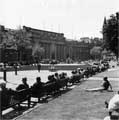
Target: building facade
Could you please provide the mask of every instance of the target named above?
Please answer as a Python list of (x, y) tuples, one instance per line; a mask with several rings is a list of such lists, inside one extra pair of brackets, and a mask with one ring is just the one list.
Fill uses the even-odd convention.
[[(37, 47), (39, 47), (43, 48), (43, 54), (40, 54), (40, 60), (45, 59), (50, 59), (48, 60), (54, 59), (60, 61), (66, 61), (67, 58), (69, 58), (75, 61), (82, 60), (86, 60), (90, 59), (90, 49), (91, 49), (88, 43), (84, 43), (72, 40), (70, 40), (70, 41), (65, 38), (63, 33), (58, 33), (50, 31), (40, 30), (29, 27), (23, 26), (24, 27), (20, 30), (24, 32), (24, 36), (26, 36), (23, 38), (26, 41), (30, 41), (30, 47), (26, 46), (22, 49), (21, 50), (17, 48), (17, 52), (15, 54), (17, 53), (17, 60), (20, 61), (29, 61), (29, 58), (31, 61), (31, 57), (34, 55), (34, 51), (35, 51)], [(2, 46), (5, 41), (5, 40), (3, 37), (5, 33), (9, 34), (9, 31), (6, 31), (2, 26), (2, 29), (0, 29), (0, 42)], [(4, 53), (2, 49), (1, 51), (0, 60), (4, 61), (4, 57), (3, 59)], [(12, 40), (15, 39), (14, 41), (16, 40), (16, 44), (18, 42), (18, 37), (10, 37), (13, 44), (13, 42)], [(14, 30), (14, 36), (16, 36), (16, 30)], [(10, 41), (10, 39), (9, 38), (5, 38), (9, 40), (6, 41)], [(19, 39), (23, 39), (22, 38), (23, 37), (19, 38)], [(11, 51), (12, 53), (14, 52), (12, 51)], [(12, 61), (14, 61), (13, 58)], [(18, 35), (20, 35), (19, 33)], [(9, 54), (11, 54), (10, 52)], [(16, 62), (16, 59), (15, 60)]]

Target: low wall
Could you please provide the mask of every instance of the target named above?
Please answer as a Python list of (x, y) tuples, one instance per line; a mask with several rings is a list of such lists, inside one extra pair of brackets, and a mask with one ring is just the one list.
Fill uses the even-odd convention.
[[(73, 70), (79, 68), (87, 69), (85, 68), (90, 67), (90, 65), (78, 64), (55, 64), (54, 67), (56, 70)], [(24, 65), (26, 66), (22, 66), (18, 68), (18, 71), (29, 70), (37, 70), (37, 66), (35, 65), (36, 66), (32, 66)], [(41, 64), (41, 70), (50, 70), (51, 69), (51, 65), (49, 64)], [(14, 71), (14, 68), (7, 68), (7, 71)]]

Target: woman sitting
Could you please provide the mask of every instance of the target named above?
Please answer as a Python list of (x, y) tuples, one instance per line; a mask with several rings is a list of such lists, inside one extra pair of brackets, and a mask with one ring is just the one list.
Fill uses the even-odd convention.
[(104, 90), (108, 91), (110, 87), (111, 91), (112, 91), (112, 86), (108, 80), (107, 76), (106, 78), (105, 76), (103, 79), (103, 85), (102, 83), (101, 87), (98, 88), (86, 89), (86, 91), (106, 91)]

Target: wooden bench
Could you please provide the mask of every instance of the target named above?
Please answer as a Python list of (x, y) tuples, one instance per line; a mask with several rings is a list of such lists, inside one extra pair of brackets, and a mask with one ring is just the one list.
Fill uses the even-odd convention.
[[(0, 104), (0, 119), (2, 119), (2, 111), (3, 111), (9, 108), (15, 108), (16, 105), (20, 106), (20, 104), (26, 101), (27, 101), (27, 105), (29, 109), (30, 105), (31, 101), (30, 103), (31, 95), (31, 89), (30, 88), (28, 89), (21, 90), (19, 91), (15, 91), (15, 94), (11, 95), (10, 96), (8, 95), (9, 96), (10, 100), (9, 99), (7, 104), (3, 106), (2, 102), (4, 101), (1, 101)], [(1, 96), (1, 92), (3, 91), (0, 91), (0, 98), (4, 96)]]
[(73, 85), (73, 84), (78, 83), (80, 82), (83, 77), (83, 75), (79, 75), (81, 74), (77, 75), (74, 75), (70, 77), (69, 82), (70, 83)]
[(58, 87), (59, 85), (59, 91), (61, 89), (65, 89), (63, 88), (67, 89), (68, 85), (69, 78), (62, 78), (64, 79), (59, 79), (61, 80), (57, 81)]
[(32, 87), (32, 90), (31, 97), (38, 98), (38, 102), (41, 101), (39, 100), (45, 96), (47, 96), (51, 95), (51, 96), (55, 94), (55, 93), (59, 93), (61, 88), (64, 89), (64, 87), (67, 88), (68, 78), (65, 78), (58, 81), (54, 82), (43, 83), (45, 84), (39, 89), (35, 92)]
[[(44, 95), (44, 87), (43, 86), (41, 87), (37, 89), (36, 89), (32, 87), (31, 88), (31, 97), (36, 98), (38, 98), (38, 102), (42, 102), (40, 101), (41, 99)], [(32, 102), (34, 102), (33, 100)], [(36, 101), (35, 100), (35, 102), (36, 102)]]

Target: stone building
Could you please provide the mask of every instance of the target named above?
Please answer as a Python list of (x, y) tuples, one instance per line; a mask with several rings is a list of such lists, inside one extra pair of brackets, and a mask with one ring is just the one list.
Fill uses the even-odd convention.
[[(44, 49), (43, 54), (40, 55), (41, 59), (39, 60), (46, 59), (50, 59), (48, 60), (54, 59), (60, 61), (66, 61), (67, 58), (69, 58), (75, 61), (80, 60), (86, 60), (90, 59), (90, 45), (87, 43), (80, 42), (72, 40), (69, 40), (65, 38), (63, 33), (57, 33), (55, 32), (42, 30), (36, 29), (30, 27), (22, 26), (24, 27), (19, 31), (21, 31), (18, 35), (17, 33), (19, 32), (18, 30), (14, 30), (14, 35), (12, 35), (16, 37), (11, 37), (7, 38), (6, 42), (10, 43), (10, 40), (12, 41), (11, 43), (14, 43), (15, 40), (15, 43), (19, 44), (19, 43), (18, 41), (25, 41), (24, 49), (18, 49), (17, 47), (17, 52), (18, 52), (17, 56), (17, 60), (20, 61), (29, 61), (33, 55), (36, 48), (39, 47)], [(10, 30), (6, 30), (3, 26), (0, 30), (0, 43), (4, 44), (5, 40), (3, 37), (7, 32), (7, 35), (12, 36)], [(0, 60), (4, 60), (2, 59), (4, 55), (2, 54), (5, 53), (1, 51), (1, 53)], [(27, 44), (29, 40), (30, 45), (27, 45)], [(22, 32), (23, 34), (22, 36), (21, 34)], [(14, 61), (13, 58), (12, 61)], [(19, 36), (21, 35), (21, 37)], [(11, 52), (13, 52), (12, 50)], [(11, 54), (10, 52), (9, 54)], [(8, 54), (7, 56), (9, 56)], [(16, 62), (16, 59), (15, 60)]]
[(32, 34), (32, 41), (33, 41), (38, 44), (45, 49), (44, 56), (43, 54), (43, 59), (52, 59), (61, 60), (65, 60), (69, 57), (73, 60), (79, 60), (79, 59), (83, 60), (90, 59), (90, 48), (89, 44), (84, 43), (72, 40), (68, 40), (65, 38), (63, 33), (59, 33), (48, 31), (40, 30), (24, 26), (23, 25), (23, 29), (28, 32)]
[(44, 48), (44, 53), (42, 57), (44, 59), (65, 59), (64, 49), (65, 47), (65, 38), (63, 33), (59, 33), (47, 31), (41, 30), (36, 29), (24, 26), (23, 25), (23, 30), (24, 30), (29, 33), (31, 34), (31, 38), (34, 45), (39, 44), (40, 46), (40, 47)]

